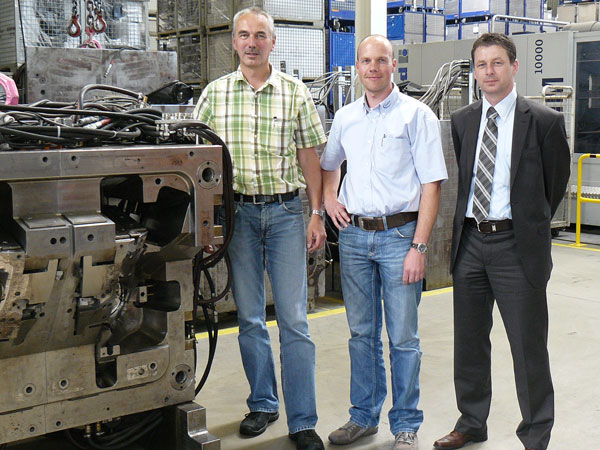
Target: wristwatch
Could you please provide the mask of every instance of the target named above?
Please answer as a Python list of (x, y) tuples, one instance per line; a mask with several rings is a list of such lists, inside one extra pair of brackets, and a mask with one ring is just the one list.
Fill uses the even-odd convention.
[(317, 215), (323, 218), (324, 214), (324, 210), (314, 209), (311, 211), (311, 216), (313, 215)]
[(424, 254), (427, 252), (428, 248), (427, 244), (425, 243), (420, 243), (412, 242), (410, 247), (416, 249), (419, 254)]

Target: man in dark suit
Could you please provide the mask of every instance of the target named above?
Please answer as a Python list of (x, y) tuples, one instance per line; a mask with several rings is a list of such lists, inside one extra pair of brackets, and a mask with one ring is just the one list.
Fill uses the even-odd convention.
[(487, 440), (487, 421), (491, 400), (491, 345), (489, 336), (492, 326), (492, 309), (496, 300), (510, 342), (518, 399), (523, 419), (517, 429), (517, 435), (527, 450), (543, 450), (547, 449), (554, 418), (554, 402), (547, 347), (548, 315), (546, 288), (551, 273), (551, 219), (564, 195), (570, 172), (570, 157), (563, 116), (554, 110), (527, 100), (515, 93), (514, 78), (518, 70), (515, 45), (510, 38), (501, 34), (490, 33), (480, 36), (474, 43), (471, 55), (474, 65), (474, 76), (484, 95), (482, 100), (461, 109), (451, 116), (452, 134), (459, 170), (458, 194), (453, 230), (451, 269), (454, 281), (454, 379), (457, 402), (461, 415), (453, 431), (434, 443), (435, 449), (458, 449), (469, 443)]

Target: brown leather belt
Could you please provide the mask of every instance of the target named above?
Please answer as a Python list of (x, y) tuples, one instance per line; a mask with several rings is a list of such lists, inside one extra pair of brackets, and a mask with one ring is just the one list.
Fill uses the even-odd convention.
[(490, 220), (483, 221), (478, 224), (474, 218), (466, 217), (464, 223), (472, 227), (476, 228), (479, 232), (488, 234), (510, 230), (513, 228), (512, 221), (511, 219), (507, 219), (501, 220), (496, 221)]
[(298, 189), (294, 190), (296, 191), (281, 194), (265, 195), (260, 194), (254, 195), (246, 195), (238, 193), (234, 193), (234, 200), (240, 202), (246, 203), (259, 204), (280, 203), (293, 200), (299, 193)]
[(387, 216), (374, 217), (351, 215), (351, 223), (365, 231), (381, 231), (401, 226), (407, 223), (417, 220), (418, 216), (418, 212), (414, 211), (409, 212), (403, 212)]

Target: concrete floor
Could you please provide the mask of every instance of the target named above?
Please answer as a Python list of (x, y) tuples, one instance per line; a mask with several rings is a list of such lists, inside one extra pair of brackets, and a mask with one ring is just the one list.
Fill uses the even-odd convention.
[[(562, 232), (553, 245), (554, 270), (548, 289), (550, 320), (549, 348), (556, 395), (556, 422), (549, 450), (595, 450), (600, 448), (600, 384), (598, 380), (600, 367), (600, 235), (585, 234), (581, 240), (589, 245), (583, 248), (569, 247), (575, 240), (574, 233)], [(343, 447), (329, 445), (326, 438), (329, 433), (347, 421), (349, 404), (349, 361), (347, 349), (348, 330), (342, 301), (329, 298), (318, 303), (315, 313), (309, 315), (310, 330), (317, 349), (317, 396), (319, 419), (317, 431), (326, 443), (326, 448), (369, 449), (390, 449), (393, 442), (386, 413), (391, 405), (389, 399), (385, 403), (379, 433)], [(237, 431), (247, 409), (245, 402), (249, 390), (240, 359), (235, 320), (231, 319), (221, 329), (214, 365), (208, 380), (195, 401), (207, 408), (208, 431), (221, 439), (222, 450), (292, 450), (296, 447), (288, 438), (284, 407), (278, 421), (270, 425), (263, 435), (249, 439), (241, 437)], [(420, 450), (431, 449), (433, 441), (451, 430), (458, 416), (455, 404), (452, 377), (452, 289), (425, 292), (420, 307), (420, 331), (423, 354), (421, 377), (421, 395), (420, 408), (424, 410), (425, 420), (419, 432)], [(494, 393), (489, 423), (489, 441), (471, 445), (467, 449), (480, 450), (518, 450), (523, 448), (514, 433), (520, 419), (513, 378), (512, 363), (505, 332), (496, 310), (496, 324), (492, 332)], [(41, 438), (10, 445), (9, 450), (63, 450), (76, 448), (60, 439)], [(204, 370), (207, 340), (199, 341), (199, 374)], [(277, 328), (274, 323), (270, 328), (275, 355), (279, 354)]]
[[(600, 384), (597, 377), (600, 372), (600, 236), (585, 235), (582, 241), (593, 243), (582, 249), (568, 247), (574, 240), (574, 233), (563, 232), (553, 245), (554, 270), (548, 289), (550, 320), (549, 348), (556, 395), (556, 421), (549, 450), (578, 450), (599, 448), (600, 434)], [(349, 404), (349, 361), (347, 349), (348, 330), (342, 302), (326, 298), (309, 317), (311, 334), (317, 349), (317, 403), (319, 418), (317, 431), (326, 443), (326, 448), (379, 449), (391, 448), (393, 441), (386, 414), (391, 405), (388, 397), (385, 403), (379, 433), (344, 447), (330, 445), (325, 441), (330, 432), (347, 421)], [(452, 293), (450, 288), (425, 293), (420, 308), (420, 331), (423, 354), (421, 377), (421, 395), (420, 408), (424, 410), (425, 420), (419, 432), (420, 449), (430, 449), (433, 441), (451, 430), (457, 418), (452, 378)], [(284, 408), (278, 421), (270, 425), (263, 435), (253, 438), (242, 438), (238, 432), (239, 423), (247, 411), (245, 401), (248, 389), (239, 354), (236, 328), (222, 330), (211, 376), (195, 401), (207, 408), (208, 430), (221, 439), (222, 450), (275, 450), (295, 449), (294, 444), (289, 440)], [(493, 400), (488, 425), (490, 438), (487, 442), (466, 447), (475, 450), (510, 450), (523, 448), (514, 432), (521, 418), (516, 398), (510, 351), (502, 323), (496, 309), (495, 325), (492, 332), (493, 354)], [(270, 330), (276, 361), (279, 350), (277, 326), (271, 325)], [(200, 341), (201, 356), (206, 341)], [(204, 362), (200, 355), (199, 370)]]

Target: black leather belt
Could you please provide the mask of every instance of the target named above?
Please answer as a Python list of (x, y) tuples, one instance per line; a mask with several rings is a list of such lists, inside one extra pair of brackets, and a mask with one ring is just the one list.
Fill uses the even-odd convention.
[(258, 194), (256, 195), (246, 195), (238, 193), (234, 193), (234, 200), (239, 202), (257, 204), (280, 203), (293, 200), (299, 194), (299, 190), (297, 188), (295, 191), (281, 194), (267, 195)]
[(488, 234), (510, 230), (513, 228), (512, 221), (511, 219), (507, 219), (501, 220), (496, 221), (490, 220), (483, 221), (478, 224), (474, 218), (466, 217), (464, 223), (472, 227), (476, 228), (479, 232)]
[(418, 212), (413, 211), (411, 212), (403, 212), (387, 216), (378, 217), (374, 217), (351, 215), (351, 223), (365, 231), (381, 231), (401, 226), (407, 223), (417, 220), (418, 216)]

